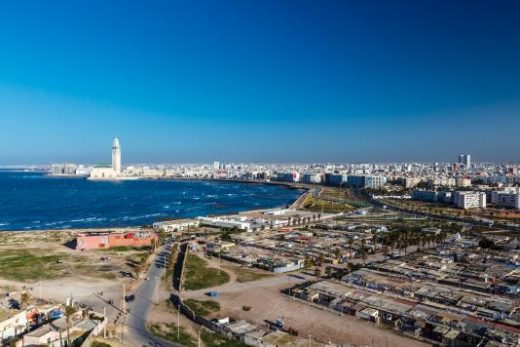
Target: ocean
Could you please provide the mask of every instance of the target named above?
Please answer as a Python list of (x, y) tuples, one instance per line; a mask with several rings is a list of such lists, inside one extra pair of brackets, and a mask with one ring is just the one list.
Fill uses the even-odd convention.
[(24, 231), (50, 229), (120, 227), (149, 225), (161, 220), (229, 213), (262, 208), (283, 207), (297, 199), (301, 192), (274, 185), (253, 184), (215, 181), (154, 180), (105, 181), (92, 181), (82, 178), (50, 177), (42, 173), (32, 172), (0, 171), (0, 230), (20, 230)]

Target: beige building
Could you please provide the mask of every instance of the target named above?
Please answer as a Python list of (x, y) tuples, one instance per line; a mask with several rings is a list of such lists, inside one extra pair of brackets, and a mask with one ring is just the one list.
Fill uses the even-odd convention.
[(98, 180), (105, 180), (116, 179), (120, 177), (122, 172), (121, 159), (121, 147), (118, 138), (113, 139), (112, 152), (112, 164), (109, 168), (109, 166), (96, 167), (92, 170), (90, 174), (89, 179)]

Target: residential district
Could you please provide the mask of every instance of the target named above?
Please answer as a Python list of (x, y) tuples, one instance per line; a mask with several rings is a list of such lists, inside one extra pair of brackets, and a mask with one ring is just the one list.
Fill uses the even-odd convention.
[(460, 155), (454, 163), (410, 164), (278, 165), (228, 164), (121, 167), (121, 144), (115, 139), (112, 167), (92, 168), (68, 164), (52, 165), (51, 175), (82, 175), (91, 179), (145, 178), (238, 180), (283, 185), (303, 191), (301, 197), (289, 206), (227, 215), (156, 221), (153, 225), (131, 228), (52, 231), (30, 233), (2, 232), (0, 251), (0, 337), (4, 345), (23, 346), (322, 346), (517, 346), (520, 342), (520, 266), (518, 165), (473, 164), (469, 155)]

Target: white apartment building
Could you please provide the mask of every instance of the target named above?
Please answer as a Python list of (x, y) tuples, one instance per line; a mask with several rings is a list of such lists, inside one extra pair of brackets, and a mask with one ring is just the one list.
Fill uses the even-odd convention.
[(225, 217), (227, 218), (221, 217), (222, 218), (216, 217), (197, 217), (196, 220), (202, 225), (210, 226), (214, 227), (223, 228), (228, 228), (230, 229), (235, 228), (246, 231), (251, 231), (251, 224), (246, 217)]
[(468, 177), (457, 177), (455, 180), (455, 186), (458, 187), (467, 187), (471, 186), (471, 179)]
[(493, 191), (491, 194), (491, 202), (494, 206), (499, 207), (505, 207), (517, 209), (520, 209), (520, 193), (515, 190), (506, 190), (504, 191)]
[(191, 219), (179, 219), (181, 220), (176, 220), (157, 222), (153, 223), (153, 229), (157, 231), (164, 232), (181, 232), (189, 229), (198, 227), (200, 223), (199, 221)]
[(456, 207), (464, 209), (482, 208), (482, 209), (486, 208), (486, 194), (481, 192), (454, 192), (453, 197), (453, 202)]
[(28, 310), (24, 310), (19, 312), (9, 311), (0, 311), (0, 334), (1, 340), (7, 340), (13, 338), (26, 330), (28, 324), (27, 317)]

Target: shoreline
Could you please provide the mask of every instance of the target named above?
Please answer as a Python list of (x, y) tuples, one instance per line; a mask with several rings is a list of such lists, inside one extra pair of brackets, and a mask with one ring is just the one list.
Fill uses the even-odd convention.
[[(233, 183), (278, 186), (287, 189), (300, 191), (300, 194), (293, 200), (283, 206), (277, 206), (240, 210), (236, 210), (225, 213), (212, 214), (212, 216), (220, 216), (247, 213), (262, 210), (266, 210), (278, 208), (294, 208), (295, 204), (302, 200), (302, 198), (318, 185), (314, 186), (300, 183), (283, 182), (273, 181), (260, 181), (233, 179), (199, 178), (166, 177), (162, 178), (143, 178), (139, 177), (138, 180), (153, 180), (195, 182), (212, 182)], [(73, 227), (54, 229), (50, 228), (46, 229), (0, 229), (0, 234), (5, 233), (27, 233), (50, 232), (75, 232), (101, 230), (105, 231), (136, 230), (147, 228), (151, 228), (151, 224), (146, 225), (140, 224), (135, 225), (119, 226), (111, 226)], [(47, 177), (59, 179), (86, 179), (85, 177), (69, 176), (62, 175), (58, 176), (45, 174)], [(175, 217), (155, 220), (154, 222), (197, 218), (195, 217), (179, 216)]]
[(116, 178), (96, 178), (92, 179), (88, 176), (68, 175), (55, 175), (47, 173), (44, 173), (47, 177), (60, 179), (61, 178), (71, 178), (84, 179), (93, 182), (108, 182), (131, 181), (165, 181), (210, 182), (244, 183), (249, 184), (273, 185), (285, 187), (289, 189), (296, 189), (309, 190), (313, 187), (317, 187), (322, 185), (296, 182), (270, 181), (264, 180), (252, 180), (233, 178), (214, 178), (206, 177), (208, 178), (186, 177), (155, 177), (133, 176), (127, 176)]

